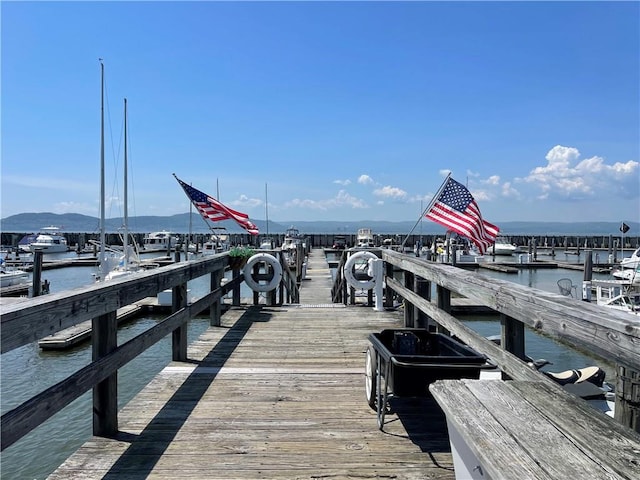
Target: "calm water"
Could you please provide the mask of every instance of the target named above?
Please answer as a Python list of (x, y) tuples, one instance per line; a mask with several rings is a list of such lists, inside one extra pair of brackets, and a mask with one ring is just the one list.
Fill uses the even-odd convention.
[[(44, 424), (4, 451), (0, 457), (0, 478), (5, 479), (44, 479), (92, 435), (91, 392), (88, 392)], [(1, 355), (0, 372), (0, 409), (3, 414), (31, 396), (54, 384), (89, 363), (91, 359), (90, 343), (65, 352), (44, 352), (34, 343)], [(171, 340), (169, 335), (119, 371), (118, 384), (120, 408), (133, 398), (171, 359)], [(572, 351), (553, 341), (527, 330), (526, 335), (527, 353), (534, 358), (546, 358), (554, 364), (547, 369), (554, 371), (577, 368), (597, 363), (594, 359), (580, 353)], [(485, 270), (480, 271), (482, 275), (558, 293), (557, 280), (563, 277), (571, 278), (574, 284), (581, 285), (583, 275), (582, 271), (549, 269), (523, 270), (516, 274), (507, 274)], [(70, 267), (62, 269), (44, 271), (42, 277), (50, 281), (52, 293), (92, 284), (95, 269), (91, 267)], [(119, 344), (124, 342), (154, 325), (160, 318), (146, 316), (119, 329)], [(468, 321), (469, 326), (485, 336), (501, 333), (499, 323), (483, 317)], [(195, 318), (189, 323), (188, 336), (190, 344), (208, 328), (208, 318)], [(189, 283), (193, 295), (198, 296), (205, 292), (208, 285), (208, 277)], [(583, 257), (558, 255), (555, 260), (582, 263)], [(250, 290), (242, 290), (242, 297), (250, 296)], [(608, 275), (594, 274), (594, 278), (608, 278)], [(76, 254), (57, 254), (62, 257)]]

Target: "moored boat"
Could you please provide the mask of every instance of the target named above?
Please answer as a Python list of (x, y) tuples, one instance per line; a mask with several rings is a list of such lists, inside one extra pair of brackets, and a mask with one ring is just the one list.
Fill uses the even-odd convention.
[(161, 251), (165, 252), (174, 249), (177, 243), (178, 237), (174, 233), (162, 230), (164, 231), (152, 232), (144, 236), (143, 241), (143, 250), (147, 252), (154, 251)]
[(18, 243), (17, 248), (18, 252), (23, 253), (31, 253), (31, 244), (37, 239), (37, 234), (27, 234), (20, 239)]
[(357, 233), (356, 240), (356, 246), (362, 248), (370, 248), (375, 246), (374, 237), (371, 228), (360, 228)]
[(67, 252), (69, 249), (67, 240), (61, 232), (59, 227), (51, 226), (41, 228), (41, 232), (36, 237), (34, 241), (30, 243), (29, 247), (31, 252), (35, 252), (36, 250), (40, 250), (44, 253), (52, 253)]
[(640, 264), (640, 246), (632, 253), (630, 257), (623, 258), (619, 263), (619, 266), (624, 269), (637, 269)]
[(507, 256), (519, 253), (517, 246), (510, 242), (507, 238), (499, 236), (491, 247), (489, 247), (489, 253), (496, 255), (502, 255)]
[(29, 273), (25, 271), (11, 267), (7, 267), (4, 259), (0, 258), (0, 287), (7, 287), (17, 285), (28, 284), (30, 280), (29, 277)]
[(637, 315), (640, 315), (640, 285), (631, 283), (623, 280), (592, 280), (592, 287), (596, 295), (596, 304)]

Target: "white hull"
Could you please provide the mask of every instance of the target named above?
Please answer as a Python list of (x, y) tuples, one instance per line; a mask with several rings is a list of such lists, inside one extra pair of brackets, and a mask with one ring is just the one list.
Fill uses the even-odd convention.
[(5, 287), (24, 284), (29, 284), (29, 273), (21, 270), (13, 270), (5, 271), (3, 270), (0, 274), (0, 287)]
[(62, 245), (63, 244), (57, 244), (41, 243), (35, 242), (30, 245), (30, 250), (33, 254), (36, 250), (40, 250), (44, 253), (59, 253), (68, 251), (68, 247), (66, 244)]
[(66, 238), (58, 232), (60, 230), (56, 227), (45, 227), (32, 243), (28, 247), (33, 254), (36, 250), (40, 250), (44, 253), (57, 253), (66, 252), (69, 250)]
[(176, 235), (170, 232), (163, 231), (161, 232), (153, 232), (143, 238), (143, 250), (146, 252), (166, 252), (175, 248), (177, 241)]
[(502, 255), (507, 256), (512, 255), (516, 253), (516, 246), (509, 244), (495, 244), (495, 246), (489, 248), (490, 253), (497, 255)]

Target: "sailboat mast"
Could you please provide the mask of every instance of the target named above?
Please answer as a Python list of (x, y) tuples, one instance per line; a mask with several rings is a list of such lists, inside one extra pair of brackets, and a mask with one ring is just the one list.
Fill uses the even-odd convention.
[(267, 238), (269, 235), (269, 226), (268, 207), (267, 187), (267, 185), (265, 182), (265, 208), (266, 226), (266, 230)]
[(106, 274), (106, 267), (105, 263), (106, 259), (106, 250), (105, 245), (106, 241), (105, 230), (105, 178), (104, 129), (104, 65), (101, 58), (99, 59), (101, 66), (101, 134), (100, 157), (100, 257), (99, 261), (101, 277), (102, 279)]
[(128, 237), (129, 233), (128, 224), (128, 165), (127, 124), (127, 99), (124, 97), (124, 237), (123, 241), (124, 261), (124, 266), (126, 270), (128, 267)]

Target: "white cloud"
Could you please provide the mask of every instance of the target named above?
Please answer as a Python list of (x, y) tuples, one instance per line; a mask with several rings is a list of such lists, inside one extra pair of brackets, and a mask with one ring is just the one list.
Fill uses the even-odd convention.
[(357, 182), (360, 184), (366, 185), (373, 184), (374, 182), (372, 178), (368, 175), (364, 174), (358, 178)]
[(264, 205), (264, 200), (257, 198), (250, 198), (243, 194), (242, 193), (237, 200), (233, 200), (229, 202), (222, 202), (230, 206), (237, 207), (254, 208), (259, 206)]
[(396, 187), (386, 186), (383, 187), (375, 190), (374, 189), (373, 194), (380, 197), (394, 198), (398, 199), (399, 198), (404, 198), (407, 196), (407, 192), (399, 188)]
[(550, 150), (545, 157), (547, 165), (535, 168), (522, 180), (539, 188), (541, 192), (538, 198), (542, 199), (557, 198), (569, 198), (578, 200), (597, 195), (608, 195), (614, 191), (624, 197), (637, 197), (639, 188), (638, 181), (638, 162), (631, 160), (625, 163), (606, 164), (605, 160), (601, 157), (596, 156), (579, 161), (580, 153), (576, 148), (557, 145)]
[(500, 184), (500, 176), (496, 175), (492, 175), (494, 176), (490, 176), (487, 180), (486, 179), (483, 183), (490, 185), (497, 186)]
[(473, 197), (477, 201), (487, 201), (491, 199), (492, 195), (488, 192), (485, 190), (475, 190), (471, 192)]
[(92, 204), (73, 202), (58, 202), (53, 205), (51, 209), (52, 213), (60, 214), (69, 213), (78, 213), (88, 215), (95, 215), (97, 210), (97, 204)]
[(325, 211), (334, 208), (349, 207), (357, 209), (364, 209), (369, 207), (364, 200), (355, 197), (349, 194), (344, 190), (340, 190), (334, 198), (322, 200), (298, 199), (294, 199), (285, 203), (285, 207), (292, 208), (308, 208), (316, 210), (321, 210)]
[(514, 188), (512, 186), (511, 182), (505, 182), (502, 186), (502, 196), (510, 198), (520, 198), (520, 193)]
[(348, 179), (344, 180), (336, 179), (338, 180), (334, 180), (333, 183), (343, 186), (347, 186), (351, 184), (351, 180)]

